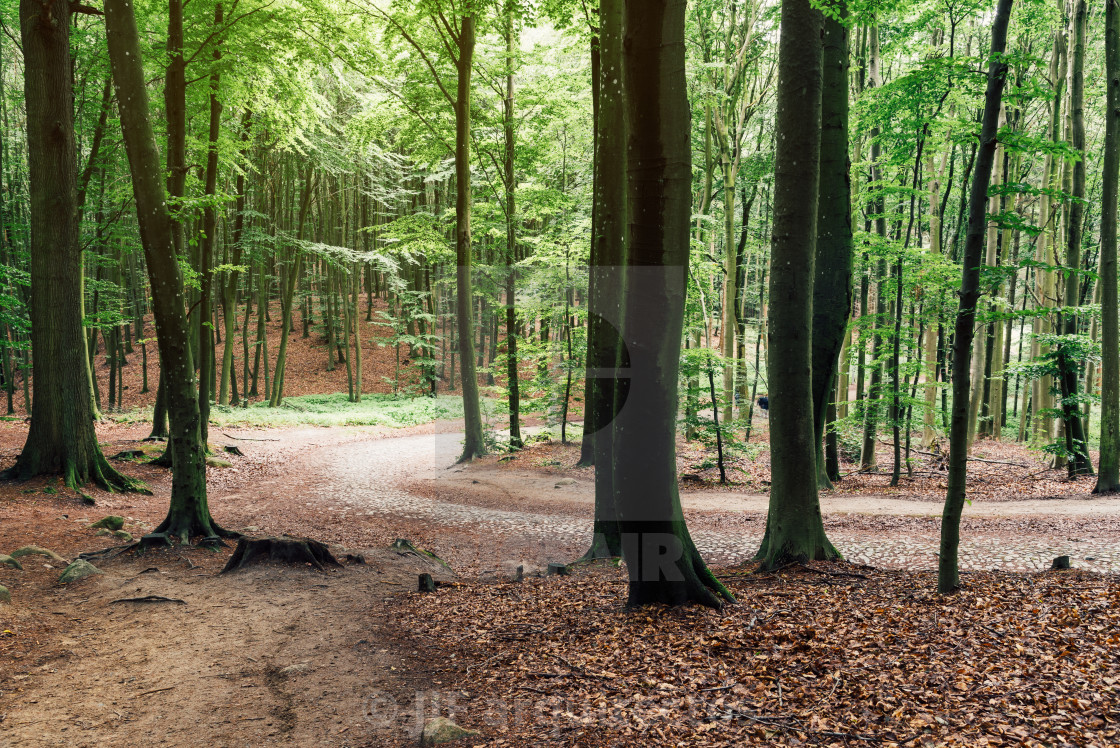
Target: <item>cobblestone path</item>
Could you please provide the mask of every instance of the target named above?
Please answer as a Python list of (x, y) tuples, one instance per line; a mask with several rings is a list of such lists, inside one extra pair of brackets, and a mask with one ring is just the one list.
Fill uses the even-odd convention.
[[(401, 487), (407, 481), (434, 476), (439, 471), (461, 469), (454, 464), (461, 446), (456, 433), (370, 440), (326, 448), (329, 453), (318, 455), (316, 461), (330, 479), (308, 497), (307, 505), (334, 512), (349, 522), (418, 523), (435, 530), (477, 535), (485, 541), (486, 553), (494, 559), (554, 555), (558, 546), (574, 553), (586, 547), (590, 538), (590, 507), (573, 506), (570, 513), (538, 513), (527, 507), (522, 510), (503, 510), (420, 497)], [(1066, 530), (1053, 530), (1045, 523), (1020, 522), (1021, 531), (963, 532), (960, 556), (962, 570), (1044, 570), (1056, 556), (1069, 555), (1074, 567), (1107, 572), (1120, 571), (1120, 536), (1107, 530), (1094, 532), (1092, 516), (1085, 518), (1075, 538)], [(883, 530), (845, 528), (843, 519), (830, 521), (829, 537), (850, 561), (890, 569), (935, 570), (938, 539), (936, 523), (927, 523), (929, 528), (892, 528), (891, 518), (883, 517)], [(763, 528), (762, 517), (754, 510), (757, 521), (746, 524), (721, 520), (721, 516), (706, 513), (688, 517), (692, 536), (707, 560), (714, 565), (730, 565), (748, 560), (758, 546)], [(1005, 504), (1008, 516), (1019, 515), (1013, 502)]]

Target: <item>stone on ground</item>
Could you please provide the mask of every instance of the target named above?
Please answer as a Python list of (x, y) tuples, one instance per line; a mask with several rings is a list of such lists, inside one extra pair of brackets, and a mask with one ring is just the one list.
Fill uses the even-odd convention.
[(83, 559), (78, 559), (66, 567), (58, 579), (59, 583), (71, 583), (92, 575), (104, 573), (91, 564)]
[(0, 603), (11, 603), (11, 597), (10, 593), (6, 587), (0, 585)]
[(103, 528), (111, 531), (122, 530), (125, 520), (122, 516), (109, 515), (91, 524), (89, 528)]
[(122, 530), (118, 530), (112, 533), (114, 536), (126, 542), (130, 542), (134, 539), (132, 534), (126, 531)]
[(465, 729), (461, 727), (451, 720), (444, 717), (437, 717), (425, 723), (421, 735), (420, 743), (421, 747), (433, 746), (453, 741), (463, 737), (478, 735), (478, 731)]
[(49, 557), (53, 561), (64, 564), (67, 563), (65, 559), (53, 551), (36, 545), (27, 545), (13, 551), (10, 555), (13, 559), (28, 555), (41, 555)]

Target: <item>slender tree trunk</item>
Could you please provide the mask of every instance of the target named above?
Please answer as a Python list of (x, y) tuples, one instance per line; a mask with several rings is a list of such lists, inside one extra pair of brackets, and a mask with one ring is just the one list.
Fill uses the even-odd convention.
[(846, 4), (837, 8), (841, 18), (825, 17), (822, 65), (822, 126), (820, 138), (820, 163), (815, 268), (812, 299), (812, 387), (814, 428), (818, 459), (818, 482), (821, 489), (833, 488), (826, 469), (823, 441), (826, 419), (834, 388), (839, 353), (843, 346), (852, 299), (852, 269), (853, 247), (851, 216), (851, 186), (848, 150), (848, 38), (844, 20), (847, 16)]
[(473, 337), (471, 328), (473, 300), (471, 269), (472, 253), (470, 213), (472, 202), (470, 161), (471, 91), (471, 78), (475, 45), (475, 18), (470, 15), (463, 15), (458, 35), (457, 88), (455, 103), (456, 138), (455, 147), (456, 191), (456, 275), (457, 317), (462, 393), (464, 408), (464, 449), (458, 461), (465, 462), (485, 454)]
[[(1069, 206), (1069, 219), (1067, 223), (1067, 236), (1066, 267), (1073, 271), (1067, 274), (1062, 317), (1062, 331), (1064, 335), (1075, 335), (1078, 331), (1077, 315), (1065, 310), (1079, 306), (1081, 275), (1081, 251), (1085, 189), (1085, 133), (1083, 103), (1084, 95), (1084, 82), (1083, 73), (1087, 8), (1085, 0), (1076, 0), (1073, 24), (1073, 37), (1071, 41), (1070, 76), (1071, 146), (1083, 155), (1072, 166), (1072, 200)], [(1064, 345), (1058, 355), (1059, 382), (1063, 400), (1062, 407), (1068, 457), (1067, 469), (1070, 477), (1094, 474), (1089, 457), (1087, 440), (1076, 399), (1078, 395), (1079, 363), (1064, 353), (1067, 349)]]
[(993, 24), (988, 76), (981, 132), (969, 202), (969, 218), (963, 256), (961, 292), (954, 337), (953, 408), (951, 428), (948, 485), (942, 519), (940, 551), (938, 565), (938, 588), (941, 593), (950, 593), (959, 587), (958, 555), (961, 517), (967, 485), (968, 418), (970, 381), (969, 361), (974, 331), (974, 319), (980, 292), (980, 267), (984, 240), (987, 194), (995, 158), (998, 123), (1002, 94), (1008, 67), (1003, 58), (1012, 0), (999, 0)]

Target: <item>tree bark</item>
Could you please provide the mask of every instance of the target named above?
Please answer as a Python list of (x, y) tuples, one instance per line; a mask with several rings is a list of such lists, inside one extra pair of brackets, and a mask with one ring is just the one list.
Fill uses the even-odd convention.
[(485, 454), (473, 339), (471, 328), (473, 295), (471, 271), (472, 253), (470, 212), (472, 203), (470, 162), (471, 116), (471, 78), (475, 45), (475, 18), (470, 15), (463, 15), (458, 37), (457, 90), (454, 104), (456, 127), (455, 156), (456, 190), (456, 288), (461, 388), (464, 406), (464, 448), (458, 462), (468, 461)]
[(843, 21), (847, 16), (846, 4), (838, 8), (841, 18), (826, 17), (824, 22), (819, 184), (815, 268), (812, 284), (812, 383), (814, 438), (818, 456), (818, 481), (820, 489), (832, 489), (827, 472), (822, 444), (828, 407), (832, 398), (839, 354), (844, 342), (852, 296), (852, 240), (850, 166), (848, 154), (848, 36)]
[(775, 146), (774, 219), (771, 246), (767, 375), (769, 384), (771, 465), (772, 481), (766, 531), (756, 558), (769, 570), (791, 562), (840, 557), (825, 535), (816, 480), (805, 480), (807, 470), (816, 474), (820, 435), (815, 431), (812, 372), (813, 315), (812, 300), (817, 239), (818, 201), (809, 196), (819, 195), (821, 143), (823, 15), (806, 0), (783, 0), (779, 49), (775, 129), (782, 134)]
[(106, 33), (125, 146), (128, 157), (141, 236), (151, 284), (155, 322), (170, 421), (169, 452), (172, 456), (173, 472), (169, 514), (155, 530), (153, 542), (176, 540), (185, 543), (200, 535), (209, 543), (234, 535), (218, 526), (211, 518), (207, 501), (205, 450), (201, 439), (200, 414), (195, 387), (184, 301), (166, 196), (161, 180), (162, 169), (150, 123), (146, 85), (133, 6), (129, 0), (105, 0)]
[(967, 485), (967, 468), (969, 392), (971, 383), (970, 356), (974, 332), (974, 319), (980, 292), (980, 270), (984, 240), (987, 194), (995, 158), (999, 114), (1008, 65), (1003, 59), (1012, 0), (1000, 0), (993, 23), (987, 86), (981, 132), (969, 202), (969, 219), (963, 254), (962, 277), (959, 307), (955, 326), (953, 372), (953, 399), (949, 451), (948, 485), (942, 518), (940, 550), (938, 566), (938, 588), (941, 593), (950, 593), (959, 587), (958, 557), (961, 514), (963, 510)]
[(685, 73), (685, 0), (624, 0), (623, 82), (627, 121), (643, 124), (628, 131), (627, 195), (630, 214), (623, 314), (623, 337), (631, 357), (630, 389), (626, 405), (614, 420), (615, 455), (613, 463), (621, 524), (623, 554), (629, 570), (629, 604), (663, 603), (672, 605), (696, 602), (717, 608), (734, 598), (705, 566), (689, 535), (682, 512), (677, 486), (675, 450), (678, 376), (690, 242), (691, 189), (690, 116)]
[(629, 383), (617, 370), (630, 362), (624, 361), (620, 335), (623, 295), (621, 268), (626, 260), (627, 204), (626, 200), (627, 136), (623, 82), (623, 0), (600, 0), (600, 58), (597, 130), (593, 255), (590, 271), (589, 312), (589, 335), (587, 357), (587, 379), (594, 384), (585, 406), (591, 410), (590, 426), (585, 420), (585, 439), (592, 438), (592, 461), (595, 466), (595, 498), (593, 540), (583, 558), (618, 557), (622, 552), (614, 478), (614, 418), (627, 399)]
[(79, 238), (76, 161), (70, 47), (70, 6), (65, 3), (49, 3), (38, 0), (20, 0), (19, 15), (24, 65), (30, 208), (31, 341), (35, 356), (34, 399), (28, 436), (22, 451), (4, 477), (24, 480), (43, 473), (61, 474), (64, 484), (74, 490), (91, 480), (106, 490), (147, 491), (141, 482), (123, 476), (110, 466), (101, 451), (94, 428), (94, 411), (82, 322), (82, 254)]
[(1102, 320), (1101, 413), (1100, 455), (1097, 482), (1093, 493), (1111, 493), (1120, 490), (1120, 336), (1118, 330), (1117, 249), (1117, 219), (1118, 175), (1120, 171), (1120, 0), (1106, 0), (1105, 56), (1106, 68), (1106, 127), (1103, 166), (1100, 272)]

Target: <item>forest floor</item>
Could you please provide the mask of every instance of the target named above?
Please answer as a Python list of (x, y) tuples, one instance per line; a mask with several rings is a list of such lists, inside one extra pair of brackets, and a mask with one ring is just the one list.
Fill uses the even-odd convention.
[[(540, 440), (521, 453), (457, 465), (458, 422), (404, 428), (213, 429), (212, 447), (237, 446), (244, 454), (209, 472), (212, 511), (221, 523), (250, 534), (311, 536), (365, 557), (368, 563), (328, 573), (270, 567), (217, 577), (229, 552), (188, 549), (96, 561), (105, 574), (58, 586), (59, 563), (25, 555), (23, 572), (0, 566), (14, 603), (0, 606), (0, 745), (351, 745), (414, 745), (422, 720), (442, 713), (481, 733), (463, 745), (1022, 745), (1116, 745), (1120, 675), (1120, 502), (1091, 496), (1092, 480), (1068, 481), (1022, 447), (980, 442), (970, 469), (975, 487), (963, 524), (964, 591), (947, 599), (933, 593), (939, 504), (936, 457), (925, 457), (897, 492), (878, 485), (886, 477), (849, 475), (823, 502), (829, 536), (852, 563), (753, 575), (749, 561), (763, 530), (768, 459), (764, 423), (752, 458), (740, 453), (728, 487), (709, 482), (711, 453), (682, 442), (678, 465), (689, 527), (700, 548), (741, 602), (722, 611), (626, 610), (624, 574), (612, 566), (576, 569), (571, 577), (536, 577), (549, 561), (571, 561), (584, 551), (590, 534), (591, 470), (575, 467), (579, 446)], [(125, 516), (129, 533), (148, 532), (166, 512), (168, 472), (122, 461), (123, 470), (149, 482), (153, 497), (92, 492), (96, 507), (48, 479), (0, 485), (0, 553), (33, 543), (70, 558), (119, 542), (87, 526), (107, 513)], [(107, 454), (143, 446), (144, 425), (106, 424), (98, 432)], [(449, 562), (452, 571), (386, 549), (396, 537), (406, 537)], [(9, 463), (23, 443), (25, 423), (0, 423), (0, 468)], [(429, 596), (412, 592), (422, 570), (451, 583)], [(1045, 572), (1056, 555), (1072, 556), (1073, 572)], [(148, 595), (179, 599), (184, 603), (115, 602)], [(528, 579), (509, 581), (519, 565)]]
[[(413, 746), (424, 720), (442, 713), (480, 732), (462, 745), (899, 745), (1119, 745), (1120, 642), (1120, 499), (1091, 496), (1092, 479), (1070, 480), (1022, 445), (980, 440), (969, 465), (970, 501), (962, 526), (963, 592), (943, 599), (932, 592), (946, 466), (939, 450), (914, 451), (897, 487), (889, 487), (890, 447), (879, 445), (880, 472), (862, 473), (843, 462), (844, 479), (821, 497), (826, 529), (849, 562), (756, 574), (749, 561), (763, 534), (769, 478), (766, 420), (757, 417), (750, 443), (728, 454), (728, 484), (720, 486), (712, 445), (680, 442), (677, 466), (686, 516), (697, 545), (740, 601), (721, 610), (626, 609), (624, 572), (612, 566), (576, 567), (570, 577), (537, 577), (549, 562), (577, 559), (589, 543), (593, 472), (576, 466), (579, 445), (553, 442), (540, 431), (528, 450), (457, 465), (461, 423), (446, 421), (400, 428), (365, 426), (252, 428), (222, 412), (210, 444), (228, 465), (209, 469), (210, 505), (219, 523), (248, 534), (310, 536), (367, 559), (330, 573), (276, 566), (217, 576), (231, 550), (184, 549), (95, 560), (103, 573), (70, 585), (56, 583), (62, 565), (43, 556), (24, 556), (22, 572), (0, 564), (0, 584), (11, 590), (12, 604), (0, 604), (0, 746), (292, 745)], [(69, 558), (124, 541), (98, 535), (89, 524), (108, 514), (121, 515), (133, 536), (152, 530), (165, 514), (170, 487), (168, 471), (120, 460), (122, 470), (149, 483), (152, 497), (91, 491), (96, 507), (49, 479), (0, 484), (0, 554), (33, 543)], [(292, 338), (289, 396), (346, 391), (345, 366), (328, 373), (322, 338)], [(104, 452), (160, 448), (140, 441), (150, 429), (134, 409), (98, 426)], [(365, 391), (390, 392), (395, 353), (368, 340), (364, 355)], [(0, 470), (12, 462), (26, 438), (26, 421), (0, 420)], [(125, 369), (124, 407), (148, 406), (138, 352)], [(436, 553), (451, 569), (387, 549), (400, 536)], [(445, 582), (433, 595), (414, 592), (421, 571)], [(1075, 571), (1046, 571), (1059, 555), (1070, 555)], [(96, 374), (107, 397), (107, 366), (100, 355)], [(122, 602), (151, 594), (183, 602)], [(309, 418), (296, 406), (279, 423)], [(268, 327), (272, 351), (281, 331), (275, 322)], [(349, 423), (345, 412), (324, 422)]]

